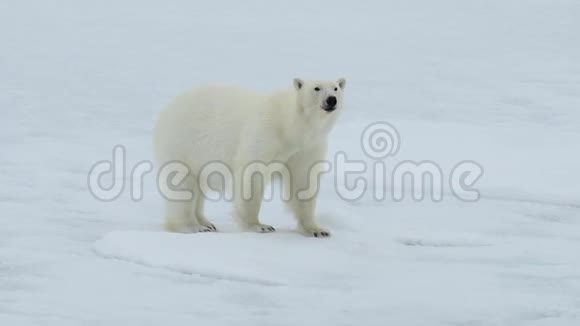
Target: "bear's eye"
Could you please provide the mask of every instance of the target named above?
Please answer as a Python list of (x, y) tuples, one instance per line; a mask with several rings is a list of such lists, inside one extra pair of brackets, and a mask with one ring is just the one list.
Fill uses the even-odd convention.
[(338, 91), (338, 87), (337, 89), (335, 86), (334, 91)]
[(314, 90), (318, 92), (319, 90), (320, 92), (320, 88), (319, 87), (315, 87)]

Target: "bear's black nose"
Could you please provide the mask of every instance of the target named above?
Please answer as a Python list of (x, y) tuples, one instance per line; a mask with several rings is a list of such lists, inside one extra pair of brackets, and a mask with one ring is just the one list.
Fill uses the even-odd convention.
[(326, 99), (326, 103), (329, 107), (333, 107), (336, 106), (337, 102), (337, 100), (335, 96), (330, 96)]

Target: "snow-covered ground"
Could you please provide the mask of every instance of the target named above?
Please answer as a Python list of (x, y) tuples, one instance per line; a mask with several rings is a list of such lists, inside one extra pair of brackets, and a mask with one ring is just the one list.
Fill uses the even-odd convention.
[[(580, 2), (575, 0), (483, 1), (257, 1), (23, 1), (0, 1), (0, 325), (564, 325), (580, 324), (580, 63)], [(347, 110), (332, 135), (330, 155), (343, 151), (352, 159), (374, 162), (360, 148), (362, 130), (374, 121), (388, 121), (400, 131), (400, 152), (384, 161), (389, 170), (403, 160), (438, 162), (446, 178), (455, 164), (465, 160), (477, 161), (486, 171), (476, 185), (482, 196), (478, 202), (461, 202), (445, 187), (442, 202), (374, 200), (371, 191), (389, 184), (373, 183), (367, 171), (368, 192), (356, 201), (345, 201), (335, 191), (331, 174), (324, 179), (319, 209), (321, 223), (334, 231), (331, 239), (305, 238), (295, 231), (292, 219), (278, 201), (266, 202), (261, 216), (279, 232), (261, 235), (237, 231), (227, 203), (209, 203), (209, 215), (221, 233), (184, 235), (161, 232), (162, 202), (150, 175), (146, 180), (143, 201), (131, 201), (128, 187), (115, 202), (97, 201), (87, 189), (87, 172), (96, 162), (111, 159), (112, 148), (120, 143), (127, 150), (127, 169), (151, 156), (151, 131), (157, 114), (176, 93), (198, 84), (216, 81), (239, 84), (265, 91), (289, 86), (294, 78), (347, 78)]]

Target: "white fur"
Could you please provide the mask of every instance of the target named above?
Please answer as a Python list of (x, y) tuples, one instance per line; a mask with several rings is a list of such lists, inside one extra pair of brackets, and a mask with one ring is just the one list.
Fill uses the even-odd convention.
[[(327, 137), (342, 109), (344, 78), (337, 81), (303, 81), (295, 78), (292, 88), (268, 94), (261, 94), (231, 86), (210, 86), (192, 90), (177, 97), (160, 116), (155, 131), (155, 145), (156, 157), (160, 166), (170, 161), (184, 162), (190, 168), (190, 176), (179, 186), (195, 193), (192, 202), (167, 201), (166, 230), (177, 232), (215, 231), (215, 227), (205, 218), (203, 210), (204, 199), (201, 195), (197, 178), (201, 170), (208, 162), (217, 161), (224, 163), (232, 169), (236, 180), (240, 180), (240, 173), (247, 164), (254, 161), (269, 163), (274, 161), (283, 162), (289, 168), (292, 178), (292, 191), (306, 188), (308, 182), (307, 175), (312, 165), (325, 158)], [(270, 232), (275, 230), (270, 226), (261, 224), (258, 217), (264, 190), (264, 184), (252, 184), (253, 196), (249, 201), (234, 193), (235, 213), (246, 228), (260, 232)], [(304, 234), (312, 236), (327, 236), (328, 232), (317, 225), (314, 218), (316, 197), (306, 200), (300, 200), (294, 196), (287, 202)], [(327, 98), (332, 95), (337, 97), (336, 111), (330, 112), (323, 110)]]

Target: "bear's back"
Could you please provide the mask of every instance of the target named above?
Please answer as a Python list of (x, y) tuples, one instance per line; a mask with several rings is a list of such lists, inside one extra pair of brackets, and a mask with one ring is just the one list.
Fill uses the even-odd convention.
[(175, 98), (161, 114), (155, 132), (155, 145), (158, 159), (163, 161), (180, 160), (203, 164), (210, 161), (220, 160), (229, 163), (238, 146), (242, 131), (246, 123), (258, 120), (259, 111), (265, 100), (263, 95), (244, 89), (232, 86), (205, 86), (184, 93)]

